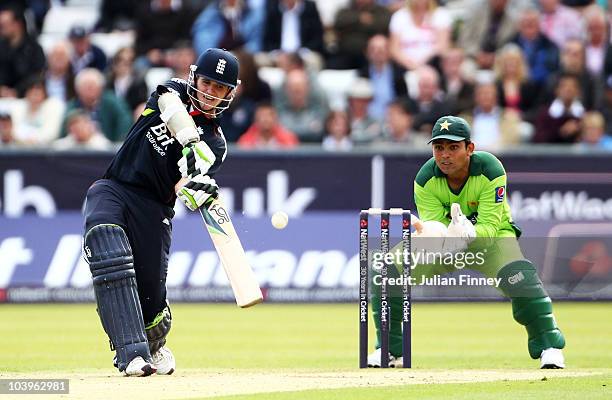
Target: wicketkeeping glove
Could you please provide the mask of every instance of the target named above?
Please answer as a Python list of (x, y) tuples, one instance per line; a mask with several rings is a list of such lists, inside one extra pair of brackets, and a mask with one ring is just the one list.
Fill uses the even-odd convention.
[(194, 211), (203, 205), (206, 205), (217, 197), (219, 188), (214, 179), (213, 179), (206, 175), (199, 174), (193, 177), (183, 186), (176, 192), (177, 196), (190, 210)]
[(181, 173), (182, 177), (189, 178), (198, 175), (205, 175), (214, 163), (216, 159), (215, 155), (206, 143), (201, 141), (186, 146), (182, 151), (183, 155), (177, 164)]
[(452, 252), (461, 251), (465, 250), (472, 240), (476, 238), (476, 233), (474, 225), (468, 220), (462, 212), (459, 204), (454, 202), (451, 206), (451, 223), (448, 225), (447, 236), (444, 243), (444, 250)]

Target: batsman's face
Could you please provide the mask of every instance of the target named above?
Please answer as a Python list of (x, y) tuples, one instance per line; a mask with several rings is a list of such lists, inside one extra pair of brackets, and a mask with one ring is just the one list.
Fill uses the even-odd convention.
[(207, 111), (211, 110), (218, 106), (222, 102), (226, 102), (225, 98), (229, 93), (231, 89), (230, 87), (206, 78), (204, 77), (198, 77), (196, 87), (199, 92), (196, 92), (197, 99), (204, 105), (204, 110)]
[(456, 142), (448, 140), (436, 140), (433, 144), (433, 154), (436, 164), (441, 171), (448, 176), (455, 176), (468, 171), (470, 158), (474, 150), (474, 144), (471, 143), (466, 146), (465, 142)]

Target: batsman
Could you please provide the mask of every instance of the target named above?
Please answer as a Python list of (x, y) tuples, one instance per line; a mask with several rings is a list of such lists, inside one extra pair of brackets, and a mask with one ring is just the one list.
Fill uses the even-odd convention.
[[(498, 278), (498, 289), (511, 300), (513, 318), (526, 328), (528, 353), (534, 359), (540, 358), (540, 368), (565, 368), (562, 350), (565, 345), (565, 340), (553, 316), (552, 303), (531, 261), (524, 258), (518, 242), (521, 232), (513, 221), (506, 195), (507, 175), (501, 162), (492, 154), (482, 151), (475, 151), (475, 144), (471, 142), (470, 127), (464, 119), (453, 116), (446, 116), (438, 119), (433, 128), (431, 140), (433, 155), (420, 169), (414, 181), (414, 195), (419, 218), (426, 225), (430, 220), (447, 226), (441, 251), (448, 253), (467, 252), (484, 254), (484, 262), (471, 264), (463, 267), (477, 271), (489, 278)], [(390, 322), (390, 366), (402, 366), (401, 296), (390, 296), (391, 317)], [(377, 349), (368, 356), (368, 366), (380, 367), (380, 286), (373, 285), (372, 307), (377, 333)], [(416, 282), (421, 282), (423, 278), (458, 270), (455, 265), (438, 264), (420, 264), (411, 272)], [(389, 275), (402, 274), (402, 264), (398, 263), (394, 268), (389, 268)]]
[(212, 48), (205, 51), (190, 68), (189, 80), (174, 78), (157, 87), (148, 99), (145, 109), (128, 133), (125, 142), (114, 157), (103, 178), (95, 182), (87, 192), (85, 210), (84, 254), (92, 274), (98, 314), (115, 354), (115, 367), (126, 376), (170, 375), (176, 368), (175, 358), (166, 343), (172, 322), (172, 315), (166, 297), (166, 280), (175, 202), (178, 197), (191, 211), (207, 205), (217, 196), (218, 186), (213, 178), (227, 155), (227, 144), (217, 119), (233, 100), (239, 81), (239, 67), (237, 58), (226, 50)]

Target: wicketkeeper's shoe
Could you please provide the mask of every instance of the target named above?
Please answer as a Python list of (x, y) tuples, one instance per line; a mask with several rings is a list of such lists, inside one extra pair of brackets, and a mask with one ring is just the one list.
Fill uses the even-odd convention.
[[(380, 368), (381, 366), (381, 352), (380, 348), (379, 348), (374, 351), (368, 355), (368, 360), (367, 358), (368, 366), (369, 367), (376, 368)], [(394, 368), (397, 364), (396, 358), (393, 355), (389, 354), (389, 367)], [(401, 362), (399, 365), (401, 366)]]
[(561, 349), (549, 348), (542, 351), (540, 359), (541, 361), (541, 369), (561, 369), (565, 368), (564, 357)]
[(174, 357), (172, 353), (168, 347), (162, 346), (158, 351), (152, 354), (152, 364), (157, 370), (157, 375), (171, 375), (174, 371), (176, 367), (176, 362)]
[(141, 377), (148, 376), (155, 373), (157, 369), (150, 363), (146, 362), (140, 355), (129, 362), (129, 363), (124, 371), (124, 375), (128, 376), (132, 376)]

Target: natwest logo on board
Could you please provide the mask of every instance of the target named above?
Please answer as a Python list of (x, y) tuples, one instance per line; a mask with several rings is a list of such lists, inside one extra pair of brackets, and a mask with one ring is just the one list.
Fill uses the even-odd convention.
[(511, 208), (513, 219), (517, 221), (536, 220), (558, 220), (562, 221), (573, 220), (587, 220), (591, 221), (612, 219), (612, 198), (603, 199), (595, 197), (591, 197), (584, 191), (545, 191), (541, 193), (539, 197), (525, 197), (521, 191), (511, 191), (508, 200)]

